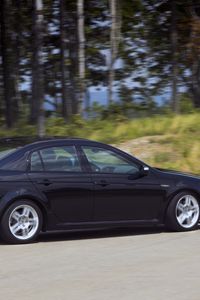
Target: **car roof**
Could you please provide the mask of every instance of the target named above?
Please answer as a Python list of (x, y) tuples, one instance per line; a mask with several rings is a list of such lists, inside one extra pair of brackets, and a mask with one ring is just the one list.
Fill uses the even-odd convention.
[(40, 140), (34, 142), (28, 145), (39, 145), (46, 144), (57, 143), (61, 144), (59, 143), (72, 142), (76, 142), (74, 143), (81, 141), (81, 142), (85, 141), (89, 142), (91, 141), (83, 138), (48, 138)]
[[(109, 150), (113, 150), (119, 154), (122, 154), (128, 158), (132, 158), (134, 157), (133, 156), (119, 149), (114, 147), (111, 145), (107, 144), (82, 138), (73, 137), (67, 138), (63, 138), (52, 137), (48, 138), (45, 138), (41, 140), (35, 141), (32, 143), (27, 143), (24, 146), (25, 143), (23, 143), (13, 152), (2, 158), (1, 162), (4, 163), (8, 162), (10, 160), (22, 157), (26, 153), (39, 150), (41, 148), (56, 146), (63, 146), (64, 144), (69, 145), (72, 143), (76, 146), (80, 145), (87, 146), (93, 146), (102, 147), (105, 149)], [(134, 158), (138, 163), (140, 163), (145, 164), (136, 158)], [(10, 140), (11, 142), (11, 137)]]
[(4, 148), (5, 146), (11, 148), (16, 148), (16, 151), (13, 153), (17, 152), (17, 153), (21, 152), (31, 151), (40, 147), (56, 146), (57, 145), (74, 143), (72, 144), (76, 145), (93, 145), (107, 147), (109, 148), (113, 146), (99, 142), (87, 139), (78, 137), (48, 137), (40, 138), (35, 136), (31, 137), (32, 136), (28, 137), (24, 136), (25, 137), (12, 137), (0, 138), (0, 147)]
[(55, 141), (53, 140), (57, 141), (62, 140), (62, 141), (73, 140), (85, 140), (87, 139), (76, 137), (70, 137), (52, 136), (48, 137), (40, 138), (36, 136), (28, 136), (30, 137), (24, 136), (18, 137), (10, 137), (0, 138), (0, 144), (5, 145), (5, 144), (16, 145), (14, 144), (23, 146), (25, 145), (32, 144), (40, 142)]
[(47, 138), (49, 139), (39, 140), (29, 144), (29, 146), (34, 146), (36, 145), (41, 146), (39, 145), (54, 144), (69, 143), (73, 142), (75, 144), (79, 144), (84, 142), (85, 143), (100, 143), (98, 142), (87, 139), (81, 138)]
[(69, 144), (73, 143), (75, 145), (92, 145), (108, 147), (109, 148), (113, 146), (99, 142), (86, 139), (82, 138), (78, 138), (74, 137), (76, 138), (46, 138), (41, 140), (35, 141), (32, 143), (27, 144), (21, 147), (21, 150), (24, 151), (31, 151), (39, 148), (44, 146), (44, 147), (60, 145), (65, 144)]
[[(45, 138), (41, 140), (35, 141), (32, 144), (28, 138), (27, 141), (29, 141), (29, 143), (26, 143), (26, 140), (23, 139), (25, 138), (18, 138), (16, 141), (16, 137), (14, 140), (16, 148), (15, 152), (10, 153), (3, 158), (2, 157), (1, 162), (16, 158), (21, 156), (28, 152), (36, 151), (40, 149), (41, 148), (65, 145), (71, 145), (69, 144), (78, 145), (90, 145), (103, 146), (108, 148), (112, 146), (110, 146), (102, 143), (81, 138), (53, 138), (49, 137), (51, 138)], [(5, 141), (7, 146), (10, 145), (14, 146), (12, 138), (8, 138), (4, 139), (4, 143)], [(0, 143), (3, 143), (3, 138), (2, 140), (1, 138)]]

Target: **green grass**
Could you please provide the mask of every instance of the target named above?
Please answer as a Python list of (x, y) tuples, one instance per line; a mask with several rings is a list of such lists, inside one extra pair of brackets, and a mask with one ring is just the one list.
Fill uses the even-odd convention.
[[(61, 118), (49, 118), (46, 123), (46, 127), (47, 135), (52, 136), (67, 136), (80, 137), (100, 141), (111, 144), (119, 145), (120, 143), (143, 137), (149, 137), (149, 143), (147, 146), (141, 145), (141, 152), (148, 151), (148, 146), (155, 144), (155, 148), (146, 160), (148, 162), (157, 166), (188, 171), (200, 174), (200, 113), (192, 113), (187, 115), (172, 116), (159, 116), (130, 120), (93, 120), (87, 121), (83, 120), (78, 117), (74, 118), (72, 124), (65, 124)], [(0, 131), (0, 137), (13, 136), (27, 136), (36, 135), (36, 127), (20, 124), (13, 130), (5, 130), (3, 127)], [(161, 137), (159, 138), (154, 139), (154, 136)], [(132, 152), (134, 153), (134, 148)]]

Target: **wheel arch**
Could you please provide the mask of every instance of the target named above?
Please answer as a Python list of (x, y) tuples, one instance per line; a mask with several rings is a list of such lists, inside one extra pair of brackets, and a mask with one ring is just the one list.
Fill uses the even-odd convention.
[(16, 202), (20, 200), (27, 200), (31, 201), (35, 204), (37, 205), (40, 210), (42, 214), (42, 231), (44, 231), (46, 230), (48, 218), (47, 209), (46, 205), (39, 199), (38, 198), (31, 195), (22, 195), (17, 197), (11, 198), (7, 201), (3, 201), (3, 203), (1, 203), (0, 212), (0, 217), (2, 217), (5, 212), (8, 208), (9, 206)]
[(184, 187), (184, 188), (177, 190), (171, 193), (167, 197), (167, 204), (165, 208), (164, 217), (164, 222), (166, 221), (167, 213), (169, 206), (173, 198), (180, 193), (185, 192), (189, 192), (197, 197), (197, 199), (199, 203), (200, 206), (200, 191), (198, 192), (197, 190), (190, 188), (188, 188)]

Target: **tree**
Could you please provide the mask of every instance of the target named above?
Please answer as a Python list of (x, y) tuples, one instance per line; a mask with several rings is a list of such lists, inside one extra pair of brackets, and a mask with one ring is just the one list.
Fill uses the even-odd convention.
[(178, 52), (177, 54), (178, 49), (177, 45), (178, 41), (177, 21), (177, 11), (176, 0), (171, 0), (171, 47), (172, 55), (171, 53), (172, 59), (171, 57), (172, 71), (172, 91), (171, 100), (172, 110), (176, 113), (180, 112), (179, 111), (179, 106), (177, 90), (178, 74), (178, 60), (177, 62)]
[(79, 86), (79, 90), (78, 109), (78, 113), (81, 114), (82, 112), (83, 104), (85, 97), (85, 43), (84, 24), (84, 0), (77, 0), (77, 8), (78, 28), (78, 68)]
[(44, 121), (45, 123), (44, 108), (44, 102), (43, 67), (43, 12), (43, 4), (42, 0), (34, 0), (33, 7), (34, 8), (33, 13), (33, 51), (32, 74), (32, 97), (31, 118), (32, 122), (37, 121), (37, 125), (38, 135), (41, 137), (45, 135), (45, 126)]
[(188, 46), (188, 68), (190, 68), (191, 72), (191, 76), (188, 81), (186, 77), (186, 83), (188, 84), (189, 90), (191, 94), (194, 105), (196, 108), (200, 108), (200, 8), (198, 2), (194, 1), (191, 1), (188, 6), (190, 15), (190, 32)]
[(0, 5), (0, 9), (1, 35), (1, 53), (2, 59), (3, 87), (4, 93), (3, 93), (5, 104), (5, 114), (6, 124), (8, 128), (12, 128), (17, 119), (18, 113), (18, 87), (19, 89), (17, 77), (19, 67), (17, 57), (17, 51), (13, 53), (12, 49), (16, 49), (17, 45), (18, 32), (14, 26), (14, 11), (12, 6), (12, 2), (9, 0), (3, 0)]
[(110, 105), (113, 101), (113, 86), (115, 78), (115, 67), (114, 65), (116, 61), (118, 50), (119, 43), (120, 39), (120, 21), (121, 23), (119, 12), (119, 4), (117, 0), (109, 0), (110, 8), (111, 21), (110, 36), (110, 56), (109, 60), (110, 60), (109, 66), (109, 70), (108, 89), (108, 101)]
[(158, 94), (167, 96), (171, 102), (172, 111), (178, 112), (179, 102), (178, 92), (182, 90), (187, 93), (189, 91), (195, 107), (200, 107), (200, 8), (198, 0), (122, 0), (66, 0), (1, 0), (0, 5), (0, 22), (1, 28), (0, 47), (0, 96), (2, 100), (0, 106), (0, 112), (8, 127), (13, 127), (19, 118), (25, 120), (29, 114), (31, 123), (38, 126), (39, 135), (44, 135), (44, 105), (49, 115), (62, 116), (66, 121), (73, 120), (70, 116), (77, 113), (82, 114), (84, 108), (89, 106), (89, 92), (91, 87), (106, 87), (108, 91), (107, 97), (108, 103), (114, 102), (114, 94), (118, 93), (121, 107), (130, 107), (134, 114), (139, 105), (144, 108), (150, 107)]
[(70, 97), (70, 94), (69, 89), (70, 91), (69, 82), (69, 62), (68, 64), (69, 58), (69, 51), (68, 46), (69, 40), (67, 39), (66, 30), (66, 11), (65, 2), (64, 0), (60, 0), (60, 43), (61, 63), (61, 80), (62, 86), (61, 90), (62, 94), (62, 114), (66, 122), (67, 121), (68, 121), (72, 114), (72, 105)]
[(179, 101), (177, 93), (179, 86), (190, 92), (191, 98), (195, 107), (200, 107), (200, 51), (199, 47), (200, 35), (200, 10), (199, 1), (195, 0), (191, 1), (187, 0), (172, 0), (160, 1), (144, 0), (145, 8), (144, 13), (147, 18), (144, 18), (148, 34), (146, 39), (152, 56), (153, 63), (149, 70), (150, 70), (150, 76), (155, 78), (155, 84), (156, 92), (163, 89), (165, 92), (167, 87), (171, 87), (171, 100), (172, 108), (176, 113), (179, 109)]

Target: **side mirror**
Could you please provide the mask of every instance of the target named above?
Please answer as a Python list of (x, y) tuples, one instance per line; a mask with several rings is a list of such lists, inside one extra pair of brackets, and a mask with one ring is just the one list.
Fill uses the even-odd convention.
[(148, 175), (149, 171), (149, 167), (147, 166), (142, 166), (141, 169), (141, 175), (145, 176)]

